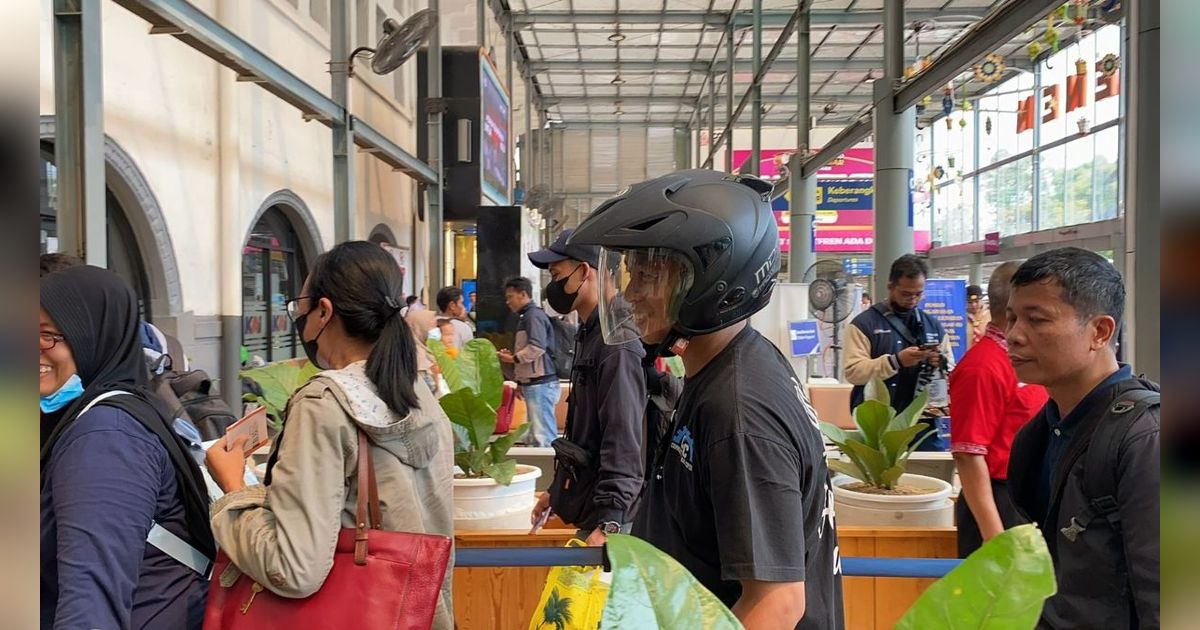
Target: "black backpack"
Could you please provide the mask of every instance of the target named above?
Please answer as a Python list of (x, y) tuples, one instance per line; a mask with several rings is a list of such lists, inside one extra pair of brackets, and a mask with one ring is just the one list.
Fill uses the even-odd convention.
[(1115, 496), (1117, 492), (1118, 453), (1123, 441), (1137, 420), (1150, 408), (1160, 406), (1160, 393), (1151, 389), (1136, 388), (1128, 390), (1120, 394), (1097, 425), (1084, 456), (1084, 492), (1088, 499), (1088, 505), (1081, 514), (1071, 517), (1069, 526), (1060, 530), (1069, 541), (1074, 542), (1083, 531), (1097, 519), (1106, 519), (1114, 531), (1120, 532), (1120, 516)]
[(558, 379), (570, 379), (575, 359), (575, 340), (577, 335), (578, 327), (561, 317), (551, 317), (550, 321), (554, 339), (554, 347), (551, 353)]
[(162, 355), (151, 369), (151, 388), (163, 401), (174, 417), (182, 418), (192, 423), (200, 433), (202, 440), (206, 441), (218, 439), (224, 435), (227, 428), (239, 419), (220, 394), (212, 380), (205, 371), (198, 369), (180, 373), (171, 369), (170, 355)]

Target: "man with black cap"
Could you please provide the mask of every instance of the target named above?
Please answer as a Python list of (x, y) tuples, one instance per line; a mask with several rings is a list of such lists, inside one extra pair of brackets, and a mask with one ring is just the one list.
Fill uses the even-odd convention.
[(633, 340), (615, 345), (605, 344), (599, 318), (600, 282), (607, 277), (598, 272), (599, 247), (567, 244), (573, 230), (565, 230), (550, 247), (527, 255), (535, 266), (549, 271), (552, 279), (542, 294), (556, 313), (578, 313), (581, 324), (577, 336), (565, 437), (554, 441), (556, 455), (555, 476), (549, 491), (540, 497), (530, 518), (536, 529), (550, 510), (576, 527), (589, 545), (603, 545), (608, 534), (629, 530), (643, 478), (642, 438), (643, 418), (647, 397), (641, 359), (646, 355), (641, 344)]
[(965, 346), (969, 348), (986, 334), (988, 324), (992, 321), (990, 311), (983, 302), (983, 289), (979, 285), (973, 284), (967, 287), (966, 307), (968, 323), (965, 342)]

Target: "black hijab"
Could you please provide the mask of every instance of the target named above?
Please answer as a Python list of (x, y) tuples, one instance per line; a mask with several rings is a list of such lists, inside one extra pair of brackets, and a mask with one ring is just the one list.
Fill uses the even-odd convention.
[(209, 524), (207, 491), (197, 463), (187, 452), (185, 443), (174, 431), (172, 417), (158, 397), (149, 390), (149, 378), (140, 339), (140, 322), (135, 294), (114, 272), (94, 266), (76, 266), (50, 274), (40, 279), (40, 305), (57, 326), (71, 349), (84, 392), (76, 401), (69, 405), (43, 445), (41, 459), (43, 477), (53, 449), (63, 432), (73, 423), (88, 404), (104, 393), (116, 390), (131, 393), (106, 399), (104, 405), (122, 409), (157, 436), (172, 460), (194, 545), (211, 557), (215, 549)]

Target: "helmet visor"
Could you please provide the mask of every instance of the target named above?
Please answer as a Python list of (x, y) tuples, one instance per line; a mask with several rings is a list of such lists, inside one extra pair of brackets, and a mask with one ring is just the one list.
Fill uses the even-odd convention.
[(654, 248), (622, 251), (600, 248), (599, 307), (601, 328), (605, 342), (614, 345), (638, 340), (650, 343), (661, 343), (675, 326), (684, 297), (692, 286), (693, 276), (691, 266), (685, 258), (673, 250)]

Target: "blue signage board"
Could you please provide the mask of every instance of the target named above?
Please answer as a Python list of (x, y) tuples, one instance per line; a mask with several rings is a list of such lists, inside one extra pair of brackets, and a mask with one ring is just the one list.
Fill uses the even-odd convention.
[(966, 293), (967, 280), (927, 279), (924, 295), (920, 308), (940, 322), (949, 337), (953, 350), (955, 362), (960, 361), (967, 348), (966, 342), (967, 328)]
[(817, 320), (788, 321), (789, 338), (792, 357), (805, 357), (820, 353), (820, 338)]
[(817, 210), (873, 210), (874, 183), (873, 179), (837, 179), (835, 180), (818, 180), (817, 203)]
[(874, 271), (873, 264), (873, 258), (869, 256), (863, 257), (849, 257), (843, 259), (843, 267), (848, 274), (855, 276), (872, 276)]

